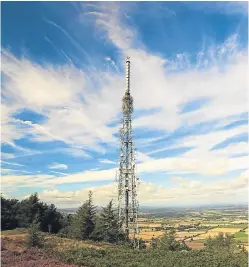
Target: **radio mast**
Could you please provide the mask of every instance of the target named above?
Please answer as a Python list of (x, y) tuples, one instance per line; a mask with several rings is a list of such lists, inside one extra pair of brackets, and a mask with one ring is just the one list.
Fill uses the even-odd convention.
[(122, 125), (120, 131), (120, 157), (118, 174), (117, 178), (118, 182), (118, 213), (120, 224), (123, 230), (125, 230), (127, 240), (132, 239), (134, 249), (139, 247), (137, 218), (138, 214), (137, 187), (139, 178), (137, 178), (135, 168), (135, 150), (133, 138), (132, 133), (132, 121), (133, 103), (133, 99), (130, 93), (130, 59), (131, 58), (127, 57), (126, 62), (126, 87), (125, 94), (122, 100), (122, 111), (123, 115), (122, 120)]

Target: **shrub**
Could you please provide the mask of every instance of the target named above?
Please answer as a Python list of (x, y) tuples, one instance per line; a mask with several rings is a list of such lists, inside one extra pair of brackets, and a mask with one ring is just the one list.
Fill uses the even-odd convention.
[(68, 238), (72, 237), (71, 229), (70, 226), (67, 226), (63, 228), (57, 233), (58, 236), (64, 238)]
[(36, 223), (32, 223), (32, 224), (28, 231), (27, 242), (27, 246), (30, 247), (43, 247), (44, 245), (44, 239), (42, 233), (41, 234), (39, 224)]

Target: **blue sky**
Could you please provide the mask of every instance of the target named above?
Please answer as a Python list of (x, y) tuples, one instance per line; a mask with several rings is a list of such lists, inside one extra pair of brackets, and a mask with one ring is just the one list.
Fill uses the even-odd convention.
[(161, 206), (247, 202), (248, 121), (247, 82), (248, 11), (247, 2), (29, 2), (2, 2), (2, 99), (1, 112), (2, 116), (1, 157), (2, 179), (1, 190), (4, 195), (21, 199), (33, 192), (38, 192), (41, 199), (61, 207), (77, 206), (84, 201), (89, 190), (93, 190), (96, 203), (102, 205), (116, 196), (115, 176), (119, 151), (118, 131), (121, 117), (121, 101), (125, 88), (125, 57), (131, 56), (131, 90), (134, 100), (133, 126), (135, 143), (137, 148), (137, 171), (140, 178), (139, 200), (141, 205), (154, 205)]

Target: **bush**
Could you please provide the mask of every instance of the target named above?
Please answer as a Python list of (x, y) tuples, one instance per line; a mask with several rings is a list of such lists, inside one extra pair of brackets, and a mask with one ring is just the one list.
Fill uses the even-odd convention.
[(236, 267), (234, 266), (245, 267), (249, 266), (248, 265), (247, 253), (232, 253), (228, 250), (222, 251), (216, 251), (218, 250), (210, 251), (205, 250), (199, 251), (168, 251), (157, 249), (136, 250), (126, 247), (117, 247), (115, 248), (110, 248), (105, 250), (90, 248), (77, 248), (66, 251), (59, 252), (60, 254), (60, 259), (68, 263), (78, 265), (76, 266), (99, 267), (175, 267)]
[(67, 226), (63, 228), (57, 233), (58, 236), (64, 238), (68, 238), (72, 237), (71, 229), (70, 226)]
[(39, 247), (39, 248), (44, 246), (44, 239), (42, 233), (41, 234), (39, 224), (35, 223), (32, 223), (32, 224), (28, 231), (27, 242), (27, 246), (30, 247)]
[(90, 267), (95, 267), (94, 262), (98, 262), (98, 259), (102, 259), (104, 257), (105, 253), (105, 251), (101, 249), (95, 250), (97, 249), (89, 248), (74, 248), (76, 249), (71, 249), (67, 251), (59, 252), (58, 251), (57, 257), (58, 255), (59, 259), (67, 263), (71, 264), (82, 265), (86, 265)]

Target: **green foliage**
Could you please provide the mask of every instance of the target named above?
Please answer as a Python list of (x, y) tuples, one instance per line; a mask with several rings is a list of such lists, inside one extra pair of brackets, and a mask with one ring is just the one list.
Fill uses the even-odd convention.
[(44, 239), (42, 233), (40, 231), (40, 227), (38, 223), (32, 223), (28, 231), (27, 240), (27, 246), (30, 247), (43, 247), (44, 243)]
[(63, 216), (60, 222), (61, 222), (62, 228), (59, 230), (58, 235), (60, 237), (66, 237), (71, 238), (72, 236), (72, 223), (73, 215), (69, 214), (64, 216)]
[(146, 249), (146, 245), (145, 240), (144, 241), (141, 237), (138, 241), (139, 243), (139, 249)]
[[(156, 245), (154, 243), (153, 246), (161, 250), (168, 251), (177, 251), (186, 250), (190, 250), (190, 248), (183, 243), (179, 241), (176, 240), (176, 234), (175, 230), (170, 230), (170, 231), (165, 233), (162, 237), (157, 240)], [(154, 241), (155, 243), (155, 240)]]
[(1, 197), (1, 230), (10, 230), (15, 228), (18, 227), (18, 200), (14, 199), (7, 199), (2, 196)]
[(130, 248), (118, 246), (117, 248), (103, 250), (76, 248), (61, 252), (60, 257), (64, 261), (71, 264), (75, 264), (79, 266), (98, 267), (175, 267), (239, 267), (248, 267), (247, 253), (233, 253), (227, 250), (223, 252), (215, 250), (211, 251), (207, 250), (195, 251), (169, 251), (154, 249), (138, 250), (134, 250)]
[(83, 248), (85, 249), (79, 248), (81, 249), (78, 248), (74, 249), (70, 249), (67, 251), (61, 252), (57, 252), (57, 257), (58, 255), (59, 259), (67, 263), (72, 264), (80, 265), (84, 264), (85, 266), (92, 267), (90, 266), (94, 267), (93, 262), (98, 261), (98, 259), (102, 259), (105, 254), (105, 251), (103, 250), (98, 250), (90, 248)]
[(247, 243), (248, 241), (248, 234), (247, 234), (244, 232), (236, 232), (234, 235), (234, 238), (235, 236), (236, 240), (240, 240), (239, 241)]
[(19, 202), (18, 200), (14, 199), (6, 199), (1, 196), (1, 207), (2, 205), (1, 214), (2, 219), (1, 230), (15, 229), (16, 227), (26, 228), (30, 227), (33, 221), (39, 222), (41, 230), (45, 232), (49, 232), (49, 226), (50, 224), (50, 229), (52, 233), (56, 233), (62, 228), (62, 224), (63, 216), (58, 212), (53, 204), (49, 206), (39, 200), (37, 193), (30, 195), (30, 197)]
[(72, 233), (73, 237), (84, 240), (89, 239), (94, 230), (95, 225), (96, 213), (96, 208), (93, 204), (92, 193), (90, 190), (88, 200), (81, 206), (73, 217), (72, 222), (72, 227), (71, 225)]
[(233, 237), (234, 236), (227, 233), (225, 234), (221, 232), (216, 236), (212, 238), (213, 237), (209, 237), (206, 242), (206, 248), (209, 249), (229, 249), (234, 248), (235, 244)]
[(44, 206), (39, 203), (39, 199), (37, 193), (33, 194), (32, 194), (29, 198), (25, 199), (20, 202), (19, 203), (19, 207), (18, 211), (19, 215), (18, 214), (19, 220), (19, 226), (22, 227), (28, 227), (31, 225), (33, 221), (39, 221), (41, 214)]
[(72, 230), (71, 226), (65, 226), (67, 227), (63, 227), (57, 234), (59, 237), (66, 238), (71, 238), (72, 236)]
[(43, 205), (45, 208), (42, 212), (41, 216), (40, 217), (41, 226), (41, 230), (45, 232), (49, 232), (49, 229), (51, 233), (58, 233), (59, 231), (62, 227), (62, 218), (63, 218), (62, 214), (59, 213), (56, 208), (53, 204), (49, 205), (51, 206)]
[(112, 201), (111, 200), (107, 206), (108, 207), (104, 207), (103, 206), (102, 211), (96, 220), (96, 225), (94, 230), (91, 236), (92, 239), (96, 241), (103, 241), (111, 243), (117, 243), (118, 241), (122, 241), (126, 238), (123, 232), (119, 231), (120, 228), (117, 215), (114, 210)]

